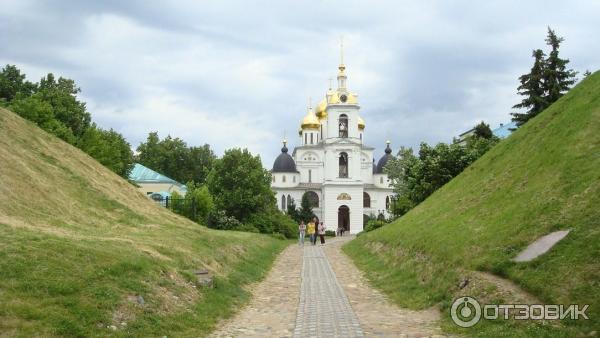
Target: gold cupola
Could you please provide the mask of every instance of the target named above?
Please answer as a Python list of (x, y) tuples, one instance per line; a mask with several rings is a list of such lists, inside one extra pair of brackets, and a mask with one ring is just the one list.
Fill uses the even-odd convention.
[(302, 130), (303, 129), (319, 129), (320, 125), (319, 119), (318, 119), (313, 110), (311, 106), (310, 108), (309, 106), (307, 115), (303, 118), (301, 125)]
[(365, 128), (365, 122), (359, 115), (358, 118), (358, 126), (359, 130), (364, 130)]
[(325, 119), (327, 116), (327, 111), (326, 113), (327, 105), (327, 101), (325, 97), (322, 101), (320, 101), (316, 108), (316, 116), (320, 119)]

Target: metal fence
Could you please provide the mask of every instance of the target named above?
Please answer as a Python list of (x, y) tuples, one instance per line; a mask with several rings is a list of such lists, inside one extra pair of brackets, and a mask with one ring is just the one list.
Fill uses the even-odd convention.
[(198, 220), (197, 209), (197, 205), (196, 201), (192, 198), (188, 198), (182, 197), (175, 198), (168, 196), (160, 198), (151, 198), (155, 203), (172, 211), (178, 214), (197, 222)]

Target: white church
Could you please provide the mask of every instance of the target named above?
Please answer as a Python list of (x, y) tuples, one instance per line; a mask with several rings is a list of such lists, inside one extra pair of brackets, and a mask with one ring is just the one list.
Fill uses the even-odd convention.
[(324, 98), (316, 107), (316, 112), (309, 106), (307, 115), (302, 120), (299, 132), (299, 143), (290, 156), (285, 139), (280, 155), (276, 158), (272, 170), (272, 188), (276, 194), (280, 210), (286, 211), (289, 203), (293, 200), (299, 208), (304, 193), (308, 195), (315, 214), (319, 220), (324, 222), (328, 230), (334, 230), (339, 226), (353, 234), (361, 232), (369, 215), (389, 217), (394, 192), (387, 176), (382, 170), (393, 154), (388, 141), (383, 155), (375, 165), (374, 149), (364, 144), (365, 121), (359, 116), (360, 107), (357, 94), (350, 92), (347, 87), (347, 77), (342, 59), (337, 78), (339, 87), (335, 90), (329, 88)]

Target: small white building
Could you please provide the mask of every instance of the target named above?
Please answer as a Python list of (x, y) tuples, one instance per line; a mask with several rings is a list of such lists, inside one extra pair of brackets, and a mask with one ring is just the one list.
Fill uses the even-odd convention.
[(344, 63), (339, 65), (338, 88), (327, 90), (325, 97), (317, 106), (315, 111), (309, 106), (307, 115), (302, 120), (299, 132), (299, 143), (290, 156), (285, 139), (280, 155), (276, 158), (272, 170), (272, 188), (276, 194), (279, 208), (285, 211), (292, 199), (299, 208), (303, 195), (307, 194), (312, 202), (314, 214), (326, 225), (327, 229), (333, 230), (339, 226), (353, 234), (361, 232), (368, 217), (382, 214), (387, 218), (394, 193), (387, 176), (383, 171), (384, 166), (392, 156), (389, 141), (382, 157), (375, 163), (373, 148), (363, 144), (366, 123), (359, 115), (360, 107), (357, 94), (350, 92), (346, 86), (347, 80)]

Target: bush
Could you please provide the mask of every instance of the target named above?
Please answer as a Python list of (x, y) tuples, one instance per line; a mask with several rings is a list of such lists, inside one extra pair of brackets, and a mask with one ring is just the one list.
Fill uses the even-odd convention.
[(239, 231), (250, 232), (255, 233), (259, 233), (259, 230), (255, 227), (253, 225), (247, 224), (241, 224), (241, 225), (237, 227), (234, 229), (232, 230)]
[(336, 235), (334, 230), (326, 230), (325, 232), (325, 236), (334, 237), (336, 236), (334, 235)]
[(272, 234), (273, 233), (279, 233), (288, 238), (295, 238), (297, 234), (297, 225), (290, 217), (276, 210), (268, 212), (264, 212), (256, 214), (250, 216), (248, 223), (252, 225), (262, 233)]
[(386, 224), (385, 221), (381, 220), (369, 220), (364, 230), (367, 232), (372, 231), (381, 227)]
[(226, 215), (224, 211), (220, 210), (216, 210), (211, 212), (208, 217), (208, 227), (210, 228), (224, 230), (232, 230), (240, 228), (243, 225), (236, 218)]

